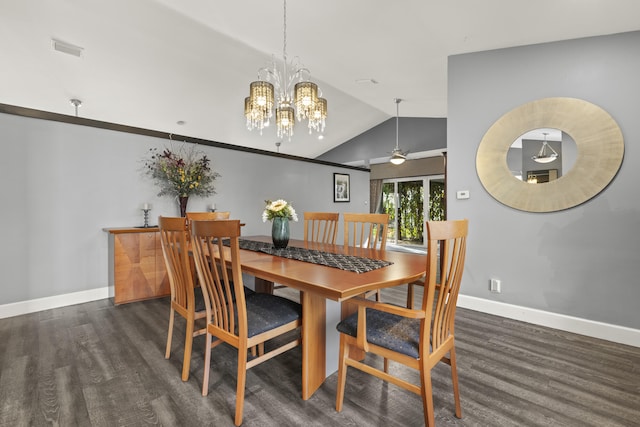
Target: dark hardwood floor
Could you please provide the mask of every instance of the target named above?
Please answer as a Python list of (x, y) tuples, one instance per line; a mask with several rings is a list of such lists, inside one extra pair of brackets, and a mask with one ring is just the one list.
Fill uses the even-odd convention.
[[(108, 299), (0, 320), (0, 426), (232, 426), (235, 403), (235, 354), (229, 347), (220, 346), (213, 350), (209, 396), (201, 397), (204, 337), (196, 338), (189, 382), (180, 380), (184, 322), (177, 320), (172, 357), (165, 361), (164, 352), (168, 320), (168, 299), (161, 299), (116, 306)], [(640, 426), (640, 349), (559, 331), (463, 309), (457, 309), (456, 332), (463, 419), (455, 419), (448, 365), (434, 368), (434, 397), (437, 426)], [(424, 424), (420, 397), (354, 370), (349, 371), (344, 409), (340, 414), (335, 411), (336, 374), (331, 375), (311, 399), (301, 401), (301, 357), (299, 349), (295, 349), (248, 371), (243, 426), (419, 426)], [(383, 293), (386, 301), (403, 301), (402, 288)], [(407, 378), (417, 378), (416, 372), (394, 365), (391, 370)]]

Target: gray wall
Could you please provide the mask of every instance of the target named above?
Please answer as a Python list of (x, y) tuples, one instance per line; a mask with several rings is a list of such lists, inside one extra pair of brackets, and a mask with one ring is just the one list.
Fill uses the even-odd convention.
[[(360, 161), (367, 162), (371, 159), (389, 157), (396, 144), (396, 118), (394, 117), (325, 153), (316, 159), (324, 160), (339, 163), (348, 163)], [(446, 118), (416, 118), (400, 117), (398, 125), (398, 134), (399, 148), (403, 151), (407, 151), (415, 153), (446, 148), (447, 142)]]
[[(0, 233), (3, 243), (0, 250), (0, 270), (2, 274), (0, 305), (107, 287), (108, 283), (107, 255), (108, 237), (102, 228), (143, 225), (141, 206), (146, 202), (152, 204), (151, 219), (163, 215), (178, 216), (177, 204), (167, 197), (157, 198), (158, 189), (140, 174), (141, 161), (151, 147), (171, 147), (169, 140), (5, 114), (0, 114), (3, 153), (0, 157), (0, 179), (4, 183), (0, 188)], [(232, 216), (246, 223), (242, 234), (270, 234), (270, 223), (263, 223), (261, 219), (265, 199), (284, 198), (291, 201), (300, 215), (300, 222), (290, 224), (293, 238), (303, 238), (302, 212), (307, 211), (368, 212), (369, 172), (237, 151), (203, 146), (202, 150), (212, 158), (212, 167), (222, 175), (217, 182), (217, 194), (206, 199), (191, 197), (188, 210), (204, 210), (214, 201), (219, 210), (231, 210)], [(333, 172), (348, 173), (351, 177), (351, 203), (333, 203)]]
[[(458, 190), (470, 190), (469, 200), (448, 199), (448, 218), (470, 218), (470, 227), (466, 268), (461, 294), (637, 329), (640, 328), (640, 214), (640, 202), (637, 186), (640, 181), (640, 120), (640, 78), (640, 32), (614, 35), (453, 56), (449, 60), (448, 169), (449, 195)], [(501, 205), (484, 190), (475, 171), (475, 158), (478, 144), (489, 127), (505, 113), (522, 104), (545, 97), (571, 97), (583, 99), (604, 108), (617, 122), (625, 138), (625, 157), (618, 175), (603, 192), (583, 205), (555, 213), (526, 213)], [(502, 280), (502, 294), (491, 294), (488, 289), (488, 280), (493, 276)]]

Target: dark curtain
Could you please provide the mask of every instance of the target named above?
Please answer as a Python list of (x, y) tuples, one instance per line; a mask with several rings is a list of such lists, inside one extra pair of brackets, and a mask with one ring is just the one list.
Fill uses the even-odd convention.
[(370, 213), (382, 213), (382, 195), (383, 179), (375, 179), (370, 181)]

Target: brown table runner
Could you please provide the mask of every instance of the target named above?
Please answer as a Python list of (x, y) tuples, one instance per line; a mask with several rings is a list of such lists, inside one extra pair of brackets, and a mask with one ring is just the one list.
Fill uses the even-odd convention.
[[(242, 249), (263, 252), (268, 254), (296, 260), (318, 264), (358, 273), (362, 273), (385, 267), (394, 263), (384, 260), (333, 253), (291, 246), (283, 249), (276, 249), (271, 243), (244, 239), (239, 239), (239, 247)], [(228, 241), (224, 243), (228, 246)]]

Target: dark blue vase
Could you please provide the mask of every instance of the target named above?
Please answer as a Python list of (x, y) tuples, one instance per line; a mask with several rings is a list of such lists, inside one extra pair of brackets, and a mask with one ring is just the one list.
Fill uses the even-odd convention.
[(289, 239), (289, 219), (282, 217), (274, 217), (272, 223), (272, 238), (273, 244), (276, 249), (283, 249), (287, 247)]

